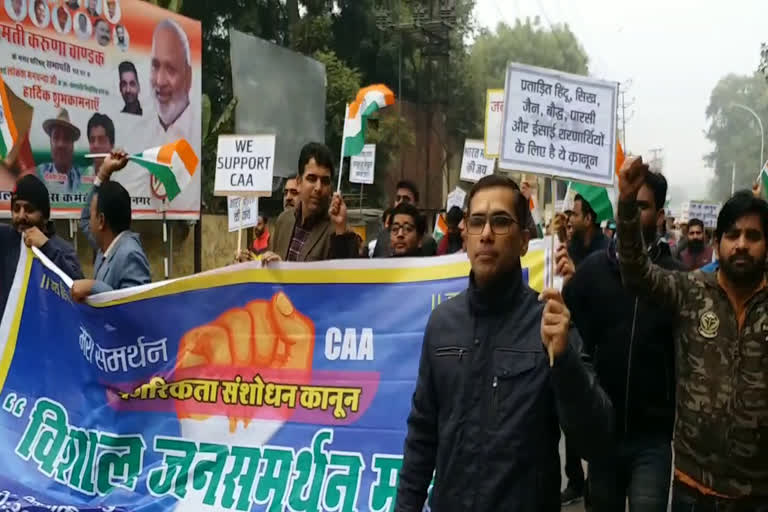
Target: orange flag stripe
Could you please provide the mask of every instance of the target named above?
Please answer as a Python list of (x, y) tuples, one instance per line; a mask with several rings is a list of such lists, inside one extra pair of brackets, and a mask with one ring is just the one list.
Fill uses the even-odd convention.
[(174, 153), (178, 154), (189, 174), (194, 175), (199, 159), (190, 145), (185, 139), (179, 139), (176, 142), (162, 146), (158, 152), (157, 158), (158, 162), (170, 165), (172, 164), (172, 158)]
[[(10, 132), (13, 139), (14, 143), (18, 140), (18, 132), (13, 117), (9, 101), (5, 84), (0, 75), (0, 101), (2, 101), (3, 112)], [(8, 147), (8, 151), (10, 152), (12, 148)]]

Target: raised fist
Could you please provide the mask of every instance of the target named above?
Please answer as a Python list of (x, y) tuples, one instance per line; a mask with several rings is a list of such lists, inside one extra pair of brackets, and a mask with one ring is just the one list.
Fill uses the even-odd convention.
[(627, 158), (623, 163), (619, 173), (619, 197), (621, 201), (635, 201), (638, 193), (644, 182), (646, 174), (650, 171), (648, 165), (643, 163), (642, 157), (638, 156), (637, 157)]
[[(294, 370), (311, 372), (315, 334), (313, 322), (297, 311), (287, 296), (281, 291), (274, 295), (270, 301), (258, 300), (250, 302), (241, 308), (234, 308), (220, 315), (215, 321), (188, 331), (180, 342), (176, 365), (176, 372), (184, 370), (185, 375), (195, 375), (188, 369), (201, 368), (201, 373), (222, 375), (233, 370), (246, 368), (249, 373), (242, 375), (245, 381), (264, 370)], [(259, 410), (242, 418), (230, 417), (230, 431), (234, 432), (239, 419), (247, 427), (251, 417), (260, 417)], [(176, 407), (179, 418), (205, 419), (205, 416), (189, 414)], [(291, 409), (279, 409), (285, 420), (291, 414)]]

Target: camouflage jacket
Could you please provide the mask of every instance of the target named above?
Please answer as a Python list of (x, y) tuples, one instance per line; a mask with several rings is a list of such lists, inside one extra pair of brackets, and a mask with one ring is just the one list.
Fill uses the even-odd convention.
[(674, 435), (675, 466), (681, 472), (720, 495), (731, 497), (755, 496), (768, 497), (768, 291), (764, 289), (753, 296), (745, 306), (746, 317), (740, 330), (736, 313), (725, 292), (718, 284), (716, 273), (667, 271), (651, 263), (644, 249), (638, 210), (635, 204), (621, 202), (619, 206), (619, 258), (624, 285), (641, 294), (646, 294), (664, 306), (671, 308), (678, 318), (675, 332), (676, 388), (676, 417)]

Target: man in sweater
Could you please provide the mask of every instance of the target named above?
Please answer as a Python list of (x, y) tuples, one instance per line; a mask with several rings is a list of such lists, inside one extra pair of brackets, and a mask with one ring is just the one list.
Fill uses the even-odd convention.
[[(615, 446), (603, 457), (592, 460), (589, 465), (589, 484), (592, 512), (611, 512), (624, 509), (624, 504), (628, 498), (631, 512), (666, 512), (670, 482), (672, 425), (674, 417), (674, 378), (673, 327), (675, 319), (670, 311), (647, 299), (639, 297), (624, 289), (621, 279), (615, 242), (608, 249), (594, 252), (584, 260), (564, 287), (563, 296), (581, 336), (588, 354), (594, 358), (596, 372), (601, 385), (611, 399), (614, 409), (617, 440)], [(682, 264), (672, 257), (668, 246), (657, 234), (657, 219), (662, 216), (668, 184), (662, 174), (648, 173), (637, 197), (645, 243), (653, 262), (667, 269), (683, 270)]]
[(68, 276), (73, 279), (81, 279), (83, 275), (76, 253), (71, 245), (56, 235), (53, 224), (50, 220), (50, 203), (48, 191), (43, 183), (35, 176), (30, 174), (22, 177), (17, 181), (16, 188), (11, 197), (11, 205), (12, 225), (0, 224), (0, 318), (1, 318), (12, 286), (23, 240), (27, 247), (36, 247)]

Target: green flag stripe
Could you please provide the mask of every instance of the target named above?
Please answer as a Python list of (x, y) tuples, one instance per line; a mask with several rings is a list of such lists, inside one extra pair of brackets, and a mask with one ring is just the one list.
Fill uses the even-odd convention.
[(131, 160), (145, 168), (163, 184), (167, 194), (168, 200), (171, 201), (180, 193), (180, 189), (176, 180), (175, 176), (172, 171), (167, 165), (156, 163), (152, 163), (146, 160)]
[(1, 133), (0, 134), (0, 158), (4, 158), (8, 156), (9, 149), (8, 148), (5, 142), (5, 140)]
[(590, 205), (597, 215), (597, 221), (609, 220), (614, 217), (613, 207), (607, 192), (606, 188), (575, 182), (570, 183), (571, 188), (585, 199)]

